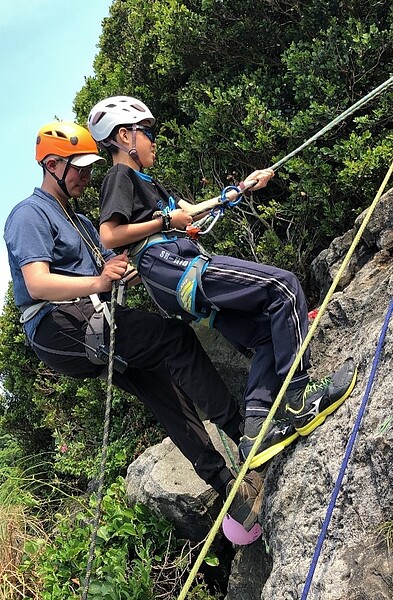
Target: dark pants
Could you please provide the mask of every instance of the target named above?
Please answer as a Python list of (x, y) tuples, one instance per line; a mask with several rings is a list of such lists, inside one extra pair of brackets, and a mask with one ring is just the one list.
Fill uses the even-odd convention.
[[(211, 422), (215, 423), (237, 443), (240, 435), (239, 430), (241, 419), (238, 403), (234, 400), (199, 342), (192, 328), (177, 319), (164, 319), (158, 315), (138, 310), (116, 306), (116, 317), (115, 350), (129, 365), (123, 375), (115, 371), (113, 377), (114, 384), (125, 391), (138, 396), (157, 418), (167, 433), (186, 458), (190, 460), (199, 476), (217, 490), (227, 481), (230, 475), (225, 466), (225, 460), (214, 448), (195, 407), (199, 408)], [(56, 371), (74, 377), (97, 377), (102, 368), (90, 363), (85, 354), (83, 344), (88, 320), (94, 311), (90, 300), (84, 299), (77, 303), (61, 305), (43, 318), (36, 331), (33, 347), (37, 355), (43, 362)], [(106, 325), (106, 339), (108, 339), (108, 329)]]
[[(229, 341), (238, 347), (251, 348), (255, 351), (244, 401), (259, 400), (271, 406), (303, 342), (308, 330), (308, 309), (303, 291), (297, 278), (293, 273), (267, 265), (218, 255), (212, 256), (202, 278), (204, 294), (197, 290), (196, 297), (196, 308), (200, 312), (214, 303), (219, 309), (213, 325)], [(152, 246), (144, 252), (139, 264), (139, 270), (142, 276), (147, 278), (158, 304), (170, 314), (185, 315), (178, 303), (174, 292), (189, 262), (201, 252), (194, 242), (184, 237), (180, 239)], [(307, 349), (300, 363), (295, 379), (302, 381), (306, 379), (309, 366), (309, 352)]]

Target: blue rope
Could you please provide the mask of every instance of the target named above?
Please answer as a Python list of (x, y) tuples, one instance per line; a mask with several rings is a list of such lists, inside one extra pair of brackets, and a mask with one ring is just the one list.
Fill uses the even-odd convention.
[(384, 341), (393, 309), (393, 300), (392, 300), (385, 318), (378, 343), (365, 393), (346, 449), (343, 461), (331, 498), (316, 546), (314, 554), (306, 580), (302, 595), (300, 600), (306, 600), (321, 550), (332, 515), (337, 498), (348, 463), (362, 420), (371, 391), (374, 381)]

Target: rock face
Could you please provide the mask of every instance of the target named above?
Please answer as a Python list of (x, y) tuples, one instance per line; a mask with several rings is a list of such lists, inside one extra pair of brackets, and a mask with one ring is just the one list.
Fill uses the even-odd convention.
[[(393, 294), (393, 191), (382, 197), (311, 343), (313, 367), (312, 376), (321, 377), (335, 369), (349, 355), (358, 363), (359, 375), (354, 392), (339, 409), (308, 437), (302, 438), (271, 461), (266, 475), (265, 496), (260, 517), (263, 526), (266, 544), (259, 540), (249, 547), (237, 548), (232, 561), (226, 600), (300, 600), (329, 503), (372, 371), (375, 377), (348, 465), (316, 567), (308, 596), (309, 600), (391, 600), (393, 593), (392, 525), (393, 521), (393, 429), (392, 388), (393, 318), (387, 329), (378, 364), (373, 367), (381, 331)], [(150, 449), (129, 467), (130, 498), (152, 505), (175, 522), (182, 531), (195, 539), (203, 539), (219, 509), (213, 493), (196, 477), (192, 469), (167, 440), (158, 447)], [(217, 332), (203, 332), (202, 342), (226, 380), (240, 396), (247, 374), (247, 361), (218, 338)], [(353, 230), (336, 239), (313, 263), (313, 280), (323, 299), (366, 213), (357, 219)], [(381, 525), (391, 522), (390, 553), (385, 534), (381, 533)]]

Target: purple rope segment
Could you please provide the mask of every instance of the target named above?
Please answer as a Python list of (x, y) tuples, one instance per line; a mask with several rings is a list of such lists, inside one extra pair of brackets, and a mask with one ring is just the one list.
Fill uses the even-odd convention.
[(382, 350), (393, 308), (393, 299), (392, 299), (381, 331), (368, 382), (351, 435), (347, 445), (343, 461), (334, 487), (326, 514), (318, 539), (301, 598), (301, 600), (307, 600), (308, 594), (319, 557), (338, 495), (354, 444), (361, 425), (362, 420), (375, 378), (380, 357)]

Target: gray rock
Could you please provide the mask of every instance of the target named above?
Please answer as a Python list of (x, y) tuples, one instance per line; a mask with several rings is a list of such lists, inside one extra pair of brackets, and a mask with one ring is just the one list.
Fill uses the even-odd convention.
[[(163, 442), (149, 448), (129, 466), (126, 478), (127, 497), (130, 503), (141, 502), (167, 518), (174, 524), (177, 537), (200, 541), (208, 534), (221, 508), (221, 503), (216, 493), (197, 476), (191, 464), (180, 452), (170, 439), (166, 438)], [(215, 446), (227, 459), (230, 467), (230, 456), (237, 456), (237, 450), (231, 439), (227, 442), (230, 449), (230, 454), (225, 450), (216, 427), (209, 422), (205, 422), (206, 428)]]
[[(237, 548), (228, 583), (227, 600), (293, 600), (301, 598), (320, 532), (355, 423), (359, 420), (360, 426), (322, 547), (308, 595), (308, 600), (391, 600), (393, 596), (393, 560), (385, 537), (380, 530), (381, 523), (393, 523), (393, 449), (392, 376), (393, 321), (389, 324), (364, 414), (360, 421), (359, 409), (364, 399), (384, 320), (393, 296), (393, 191), (382, 197), (339, 285), (330, 302), (311, 343), (313, 376), (321, 377), (336, 369), (346, 357), (352, 356), (358, 365), (359, 373), (355, 390), (338, 411), (308, 437), (302, 438), (271, 461), (266, 475), (265, 496), (260, 517), (269, 554), (262, 539), (248, 547)], [(143, 501), (174, 521), (181, 530), (195, 539), (203, 539), (220, 507), (215, 496), (196, 476), (183, 457), (166, 441), (159, 446), (152, 448), (130, 466), (128, 480), (131, 499)], [(220, 372), (240, 399), (247, 375), (248, 361), (224, 342), (217, 332), (202, 331), (201, 339)], [(365, 212), (357, 219), (353, 230), (336, 239), (313, 263), (313, 280), (322, 300), (341, 264), (364, 217)]]

